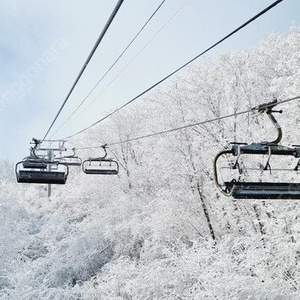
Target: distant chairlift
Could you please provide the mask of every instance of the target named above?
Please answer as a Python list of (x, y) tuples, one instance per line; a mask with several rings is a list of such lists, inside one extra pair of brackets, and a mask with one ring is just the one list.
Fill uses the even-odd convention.
[(57, 161), (53, 161), (48, 158), (40, 157), (34, 153), (37, 145), (31, 149), (31, 155), (25, 158), (21, 161), (16, 164), (15, 169), (16, 177), (18, 183), (27, 183), (50, 184), (65, 184), (69, 173), (69, 169), (67, 165), (64, 164)]
[[(265, 112), (269, 117), (277, 130), (278, 134), (277, 138), (272, 142), (264, 142), (248, 144), (242, 143), (232, 143), (233, 145), (231, 149), (222, 151), (215, 157), (214, 164), (214, 176), (216, 185), (223, 194), (227, 196), (231, 196), (236, 199), (300, 199), (300, 183), (286, 182), (277, 182), (273, 181), (269, 182), (264, 182), (259, 177), (257, 181), (248, 181), (243, 179), (243, 175), (249, 171), (240, 161), (241, 155), (267, 155), (267, 160), (264, 166), (258, 169), (260, 172), (267, 172), (271, 178), (272, 171), (280, 171), (278, 172), (288, 171), (295, 172), (295, 176), (300, 169), (300, 145), (293, 145), (292, 147), (288, 147), (278, 144), (282, 137), (282, 131), (280, 126), (272, 113), (277, 112), (281, 113), (283, 111), (276, 111), (272, 110), (277, 103), (277, 99), (273, 102), (261, 105), (257, 108), (259, 112)], [(229, 156), (227, 155), (236, 157), (235, 161), (229, 169), (238, 171), (238, 179), (234, 179), (220, 182), (219, 174), (218, 159), (223, 156), (225, 158)], [(270, 163), (270, 159), (272, 155), (281, 156), (289, 156), (298, 159), (293, 168), (284, 168), (272, 169)]]
[(74, 147), (73, 150), (72, 148), (73, 154), (71, 155), (63, 156), (57, 159), (59, 162), (65, 165), (70, 166), (81, 166), (82, 164), (82, 159), (80, 157), (76, 156), (75, 149)]
[(119, 171), (119, 167), (118, 162), (114, 160), (106, 157), (107, 156), (106, 145), (102, 146), (106, 154), (102, 157), (94, 158), (90, 158), (82, 162), (82, 169), (85, 174), (104, 175), (117, 175)]

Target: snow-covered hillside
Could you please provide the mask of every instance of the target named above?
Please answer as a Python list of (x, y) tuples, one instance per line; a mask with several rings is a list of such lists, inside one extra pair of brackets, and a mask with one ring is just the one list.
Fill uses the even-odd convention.
[[(220, 194), (213, 183), (212, 164), (215, 155), (232, 141), (249, 142), (272, 140), (276, 133), (266, 116), (252, 113), (153, 137), (111, 146), (109, 154), (119, 161), (121, 173), (117, 176), (87, 176), (78, 168), (72, 168), (66, 186), (53, 186), (53, 194), (48, 202), (44, 185), (15, 184), (13, 166), (6, 162), (1, 162), (0, 199), (0, 299), (185, 299), (300, 299), (300, 226), (299, 201), (291, 200), (268, 201), (248, 200), (235, 201)], [(276, 98), (283, 100), (300, 95), (300, 28), (292, 28), (288, 35), (274, 35), (248, 51), (235, 54), (223, 54), (216, 60), (202, 60), (187, 69), (185, 74), (170, 81), (141, 100), (123, 110), (73, 143), (84, 147), (116, 142), (197, 122), (248, 109)], [(300, 100), (279, 106), (285, 112), (277, 117), (284, 130), (282, 145), (300, 144)], [(101, 156), (101, 149), (78, 151), (80, 157)]]

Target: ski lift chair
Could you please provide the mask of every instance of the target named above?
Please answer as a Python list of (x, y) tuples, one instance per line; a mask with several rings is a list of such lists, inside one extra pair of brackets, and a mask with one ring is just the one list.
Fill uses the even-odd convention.
[(68, 166), (81, 166), (82, 164), (82, 159), (75, 154), (75, 150), (74, 148), (72, 149), (73, 153), (72, 155), (63, 156), (57, 159), (60, 161), (60, 162)]
[(94, 158), (90, 158), (82, 162), (82, 169), (85, 174), (100, 175), (117, 175), (119, 172), (119, 165), (116, 160), (106, 158), (107, 154), (106, 147), (106, 145), (102, 146), (103, 150), (104, 148), (105, 153), (103, 157)]
[[(45, 163), (35, 164), (34, 165), (30, 163), (29, 165), (25, 163), (25, 168), (23, 161), (16, 163), (15, 171), (18, 184), (19, 183), (27, 183), (50, 184), (65, 184), (68, 176), (69, 172), (68, 166), (57, 162), (49, 162)], [(44, 164), (46, 166), (44, 169)]]
[[(272, 114), (274, 112), (283, 112), (281, 111), (275, 111), (271, 109), (277, 104), (277, 100), (273, 101), (273, 102), (258, 106), (258, 112), (266, 112), (277, 130), (278, 134), (277, 138), (272, 142), (253, 143), (249, 145), (242, 143), (233, 143), (231, 150), (226, 150), (222, 151), (215, 157), (214, 164), (214, 178), (217, 186), (224, 195), (233, 197), (235, 199), (300, 199), (300, 183), (284, 182), (264, 182), (259, 180), (257, 181), (241, 181), (240, 179), (244, 170), (240, 167), (239, 160), (240, 157), (245, 154), (252, 155), (262, 154), (263, 155), (268, 155), (267, 161), (264, 167), (260, 171), (270, 171), (272, 170), (269, 162), (272, 155), (281, 156), (292, 156), (298, 159), (295, 168), (291, 169), (276, 169), (280, 171), (291, 171), (297, 173), (300, 166), (300, 145), (293, 145), (292, 147), (288, 147), (278, 144), (282, 137), (282, 131), (280, 126)], [(217, 163), (219, 158), (228, 156), (229, 155), (236, 157), (234, 164), (230, 168), (230, 169), (239, 171), (239, 180), (234, 179), (221, 183), (218, 174), (219, 169)]]

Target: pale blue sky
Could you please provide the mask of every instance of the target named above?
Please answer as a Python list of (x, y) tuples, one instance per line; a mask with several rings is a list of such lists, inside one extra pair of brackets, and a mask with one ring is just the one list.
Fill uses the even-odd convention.
[[(42, 138), (46, 132), (107, 20), (117, 1), (110, 0), (64, 1), (54, 0), (50, 1), (42, 0), (2, 0), (1, 4), (0, 17), (0, 140), (0, 159), (7, 158), (15, 162), (28, 154), (29, 143), (32, 137)], [(67, 126), (54, 137), (59, 138), (72, 134), (84, 128), (103, 116), (110, 110), (123, 104), (204, 50), (270, 4), (274, 2), (270, 0), (217, 0), (211, 1), (189, 0), (149, 45), (113, 83), (107, 91), (71, 125)], [(54, 132), (86, 95), (102, 75), (122, 51), (162, 0), (125, 0), (111, 27), (108, 31), (80, 82), (58, 120), (54, 128)], [(206, 57), (214, 57), (218, 54), (226, 52), (236, 52), (249, 49), (272, 33), (287, 33), (292, 24), (300, 26), (300, 0), (285, 0), (269, 12), (206, 55)], [(116, 67), (97, 89), (96, 95), (116, 76), (186, 0), (167, 0), (159, 12)]]

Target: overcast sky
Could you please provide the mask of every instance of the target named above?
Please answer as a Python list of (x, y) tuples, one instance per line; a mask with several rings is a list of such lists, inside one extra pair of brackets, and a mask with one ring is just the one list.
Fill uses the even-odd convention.
[[(0, 159), (9, 158), (13, 163), (29, 154), (29, 143), (32, 137), (42, 138), (49, 127), (118, 0), (89, 0), (85, 1), (55, 0), (1, 0), (0, 16)], [(211, 1), (189, 0), (166, 0), (160, 10), (124, 56), (97, 88), (95, 92), (84, 104), (82, 108), (93, 102), (75, 121), (67, 123), (53, 138), (61, 138), (72, 134), (84, 128), (104, 116), (107, 112), (120, 106), (207, 48), (263, 9), (275, 1), (269, 0), (215, 0)], [(115, 60), (162, 1), (163, 0), (125, 0), (87, 69), (56, 123), (53, 132), (66, 120)], [(271, 33), (287, 33), (292, 25), (300, 26), (300, 0), (285, 0), (270, 11), (206, 55), (212, 58), (221, 53), (236, 52), (249, 49), (264, 39)], [(95, 100), (96, 95), (100, 94), (105, 89), (102, 95)], [(116, 78), (107, 88), (105, 87)]]

